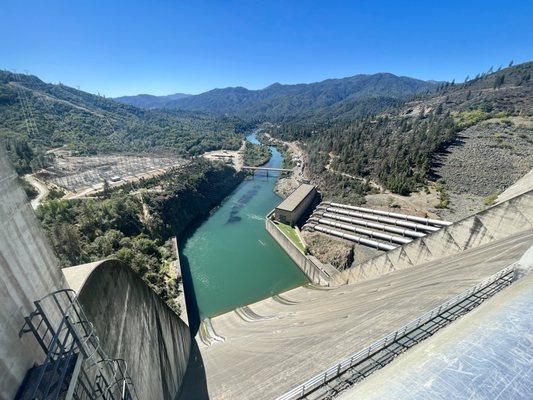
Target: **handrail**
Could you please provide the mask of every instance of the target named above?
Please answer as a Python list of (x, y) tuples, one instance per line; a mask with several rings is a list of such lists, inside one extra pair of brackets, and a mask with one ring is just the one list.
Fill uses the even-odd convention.
[(405, 325), (376, 341), (367, 347), (355, 353), (335, 364), (326, 370), (316, 375), (305, 382), (282, 395), (277, 398), (277, 400), (292, 400), (299, 399), (322, 385), (338, 376), (348, 368), (367, 358), (371, 355), (383, 349), (400, 337), (416, 329), (442, 313), (452, 308), (474, 294), (514, 271), (515, 267), (511, 265), (494, 274), (463, 292), (457, 295)]
[[(58, 362), (53, 362), (66, 357), (71, 358), (76, 355), (82, 358), (79, 373), (69, 378), (71, 382), (70, 386), (79, 386), (91, 399), (96, 400), (101, 398), (110, 399), (123, 399), (127, 390), (134, 400), (138, 398), (131, 378), (127, 373), (127, 364), (125, 360), (110, 358), (102, 348), (94, 326), (88, 319), (82, 307), (78, 301), (78, 297), (75, 291), (71, 289), (61, 289), (50, 293), (38, 300), (34, 301), (36, 310), (28, 316), (20, 334), (32, 332), (47, 355), (43, 365), (53, 364), (53, 371), (62, 371), (60, 380), (66, 379), (66, 367), (61, 368)], [(45, 368), (42, 368), (32, 386), (32, 396), (35, 396), (43, 380)], [(45, 386), (46, 393), (50, 393), (52, 381)], [(33, 323), (36, 316), (41, 319), (37, 326)], [(55, 314), (57, 318), (55, 323), (48, 318)], [(52, 308), (47, 307), (49, 301)], [(43, 322), (45, 330), (41, 329)], [(117, 394), (116, 389), (122, 394)]]

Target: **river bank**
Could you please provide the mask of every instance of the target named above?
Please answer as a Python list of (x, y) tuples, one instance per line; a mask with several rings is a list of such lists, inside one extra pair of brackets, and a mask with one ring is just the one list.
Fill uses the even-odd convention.
[[(278, 173), (270, 172), (268, 179), (263, 171), (259, 171), (254, 174), (253, 179), (243, 181), (222, 203), (211, 215), (183, 237), (180, 246), (185, 288), (186, 292), (190, 319), (191, 313), (196, 313), (198, 319), (208, 318), (260, 300), (309, 282), (305, 276), (265, 230), (264, 218), (281, 200), (273, 191)], [(280, 168), (282, 162), (282, 156), (276, 148), (271, 146), (272, 157), (265, 166)], [(259, 143), (255, 135), (248, 135), (247, 140), (255, 144)]]
[(256, 144), (246, 141), (243, 158), (244, 158), (244, 165), (253, 167), (257, 167), (265, 165), (270, 159), (272, 155), (272, 153), (269, 147), (261, 143), (260, 144)]
[(276, 147), (283, 157), (282, 168), (294, 169), (292, 174), (282, 174), (276, 183), (274, 190), (276, 194), (282, 198), (285, 198), (295, 190), (296, 190), (302, 181), (309, 181), (306, 171), (305, 166), (307, 163), (308, 157), (298, 142), (289, 142), (273, 137), (268, 132), (261, 132), (258, 136), (260, 141), (265, 144)]
[(199, 159), (182, 168), (169, 171), (161, 175), (105, 191), (100, 197), (69, 200), (45, 200), (38, 208), (36, 212), (62, 267), (68, 267), (110, 258), (119, 259), (139, 274), (152, 289), (177, 312), (176, 300), (180, 290), (180, 281), (172, 270), (172, 264), (176, 260), (169, 238), (178, 235), (193, 222), (205, 216), (243, 181), (244, 173), (237, 173), (232, 167), (221, 164), (214, 164)]

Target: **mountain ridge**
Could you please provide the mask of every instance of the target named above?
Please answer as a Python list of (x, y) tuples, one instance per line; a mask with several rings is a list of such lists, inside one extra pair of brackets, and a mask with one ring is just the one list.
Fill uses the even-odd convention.
[[(172, 100), (162, 99), (159, 108), (176, 109), (205, 112), (217, 115), (230, 115), (245, 119), (253, 119), (279, 121), (295, 118), (305, 118), (310, 111), (327, 109), (329, 107), (345, 107), (349, 104), (352, 111), (344, 117), (351, 118), (367, 114), (359, 103), (365, 99), (372, 99), (376, 106), (371, 112), (379, 111), (391, 105), (391, 100), (405, 100), (415, 94), (434, 91), (439, 83), (395, 75), (391, 73), (377, 73), (375, 74), (358, 74), (350, 77), (340, 78), (330, 78), (318, 82), (293, 84), (283, 84), (276, 82), (262, 89), (248, 89), (241, 86), (221, 88), (216, 88), (200, 94)], [(383, 106), (377, 106), (379, 99), (383, 99)], [(123, 98), (116, 98), (115, 101), (124, 101)]]
[(121, 103), (128, 104), (134, 106), (142, 108), (151, 109), (155, 109), (159, 108), (167, 102), (184, 98), (191, 96), (191, 94), (179, 93), (175, 93), (173, 94), (160, 96), (148, 94), (141, 94), (117, 97), (111, 99)]
[(51, 148), (64, 146), (80, 154), (88, 154), (118, 152), (169, 152), (184, 156), (198, 155), (206, 151), (222, 148), (239, 148), (241, 141), (241, 134), (235, 131), (237, 124), (236, 119), (216, 118), (204, 114), (185, 111), (164, 111), (143, 109), (133, 106), (116, 102), (106, 98), (60, 84), (45, 83), (36, 76), (20, 74), (0, 70), (0, 140), (11, 142), (25, 142), (33, 148), (45, 151)]
[[(272, 125), (270, 134), (287, 141), (300, 140), (309, 156), (308, 171), (324, 192), (328, 192), (339, 201), (358, 202), (364, 201), (362, 196), (371, 190), (370, 180), (393, 192), (406, 195), (426, 186), (428, 181), (444, 178), (450, 182), (451, 189), (459, 188), (463, 183), (466, 175), (470, 174), (469, 185), (487, 185), (485, 192), (500, 190), (504, 182), (512, 181), (512, 176), (508, 172), (506, 177), (496, 178), (508, 161), (513, 160), (516, 169), (525, 172), (533, 166), (533, 161), (528, 150), (533, 142), (532, 130), (527, 126), (533, 126), (533, 61), (495, 71), (491, 70), (465, 82), (457, 84), (448, 82), (440, 85), (434, 93), (417, 95), (380, 113), (350, 120), (335, 120), (332, 115), (314, 116), (302, 121)], [(459, 162), (443, 169), (438, 166), (447, 155), (450, 147), (459, 148), (464, 145), (464, 141), (481, 144), (484, 148), (470, 155), (458, 155)], [(441, 186), (440, 208), (448, 207), (445, 191)], [(476, 168), (486, 159), (490, 160), (484, 168)], [(498, 165), (494, 176), (491, 165)], [(469, 136), (463, 133), (470, 127)]]

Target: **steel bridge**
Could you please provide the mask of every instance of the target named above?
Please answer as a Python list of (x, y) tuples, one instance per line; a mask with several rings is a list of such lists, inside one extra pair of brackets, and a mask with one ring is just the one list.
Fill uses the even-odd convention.
[(282, 172), (293, 172), (293, 170), (291, 169), (280, 168), (270, 167), (257, 167), (247, 166), (243, 166), (242, 169), (253, 170), (263, 170), (269, 172), (267, 171)]

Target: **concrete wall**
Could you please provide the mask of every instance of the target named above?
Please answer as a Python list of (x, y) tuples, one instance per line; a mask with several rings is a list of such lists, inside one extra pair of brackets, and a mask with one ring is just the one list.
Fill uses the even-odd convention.
[(31, 334), (27, 334), (20, 338), (19, 332), (24, 323), (24, 317), (34, 310), (33, 302), (53, 291), (67, 287), (57, 261), (40, 227), (37, 219), (24, 192), (19, 185), (17, 175), (9, 163), (5, 152), (0, 144), (0, 399), (12, 399), (28, 369), (43, 360), (44, 354)]
[(433, 233), (374, 258), (354, 267), (344, 270), (332, 279), (333, 284), (353, 283), (417, 265), (455, 254), (533, 228), (533, 190), (494, 206)]
[(140, 399), (161, 400), (172, 400), (178, 397), (190, 354), (191, 342), (189, 327), (128, 267), (115, 259), (68, 268), (63, 270), (71, 287), (79, 292), (79, 300), (88, 317), (94, 324), (104, 350), (112, 357), (124, 359), (128, 365), (128, 370)]
[(314, 257), (308, 257), (282, 232), (270, 218), (271, 214), (266, 219), (266, 230), (285, 251), (296, 264), (313, 283), (321, 285), (328, 285), (333, 271), (329, 270), (326, 266), (321, 263)]

